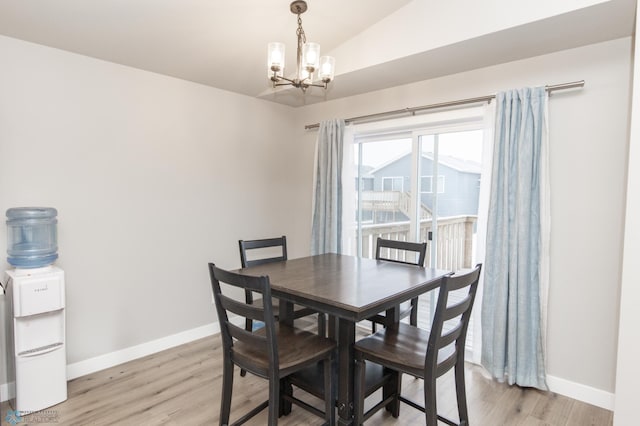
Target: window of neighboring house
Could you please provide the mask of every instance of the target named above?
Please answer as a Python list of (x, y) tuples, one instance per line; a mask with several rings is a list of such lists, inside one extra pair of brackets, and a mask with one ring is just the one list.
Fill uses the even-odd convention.
[[(432, 184), (433, 176), (421, 176), (421, 193), (425, 193), (429, 194), (433, 192)], [(442, 175), (438, 175), (438, 193), (445, 193), (445, 177)]]
[(360, 177), (362, 178), (355, 177), (355, 188), (356, 190), (360, 189), (360, 183), (362, 186), (361, 190), (366, 191), (373, 191), (374, 189), (374, 178), (372, 177)]
[(404, 179), (401, 175), (397, 177), (382, 177), (382, 187), (383, 191), (396, 191), (403, 192), (403, 187)]

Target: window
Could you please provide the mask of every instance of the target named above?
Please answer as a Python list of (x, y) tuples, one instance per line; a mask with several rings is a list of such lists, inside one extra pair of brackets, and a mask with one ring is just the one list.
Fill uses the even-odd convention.
[(396, 176), (392, 177), (382, 177), (382, 191), (397, 191), (402, 192), (403, 190), (404, 177), (400, 176)]
[[(421, 176), (421, 193), (433, 193), (433, 176)], [(441, 175), (438, 178), (438, 187), (437, 189), (438, 193), (444, 193), (444, 183), (445, 177)]]
[(360, 187), (361, 184), (362, 186), (362, 190), (365, 191), (373, 191), (374, 187), (374, 178), (372, 177), (364, 177), (364, 176), (360, 178), (361, 179), (356, 178), (355, 183), (355, 188), (357, 191)]

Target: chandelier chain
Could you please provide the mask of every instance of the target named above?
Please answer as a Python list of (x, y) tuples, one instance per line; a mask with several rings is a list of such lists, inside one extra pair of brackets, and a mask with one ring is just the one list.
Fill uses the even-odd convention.
[(302, 20), (300, 14), (298, 14), (298, 20), (297, 18), (298, 23), (298, 27), (296, 32), (297, 36), (301, 37), (303, 43), (306, 43), (306, 36), (304, 30), (302, 26)]

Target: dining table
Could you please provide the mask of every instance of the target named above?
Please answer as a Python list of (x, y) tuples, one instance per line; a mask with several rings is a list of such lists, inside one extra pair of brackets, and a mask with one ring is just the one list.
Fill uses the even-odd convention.
[(425, 268), (396, 262), (331, 253), (292, 259), (243, 268), (236, 271), (242, 274), (256, 276), (269, 276), (272, 295), (280, 300), (279, 321), (293, 324), (293, 304), (301, 305), (329, 315), (329, 336), (337, 341), (337, 357), (338, 381), (337, 392), (338, 424), (344, 426), (353, 424), (354, 380), (354, 357), (353, 348), (356, 337), (356, 323), (381, 312), (386, 312), (387, 327), (392, 327), (399, 322), (397, 305), (439, 287), (443, 277), (451, 271), (429, 268)]

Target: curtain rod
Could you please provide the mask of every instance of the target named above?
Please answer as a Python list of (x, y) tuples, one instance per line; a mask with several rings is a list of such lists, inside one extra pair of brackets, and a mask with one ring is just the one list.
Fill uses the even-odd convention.
[[(444, 108), (455, 106), (484, 102), (489, 102), (495, 98), (496, 94), (478, 97), (439, 103), (416, 107), (412, 107), (391, 111), (371, 114), (345, 119), (345, 123), (349, 123), (366, 119), (370, 119), (401, 114), (412, 114), (419, 111)], [(575, 88), (582, 88), (585, 84), (584, 80), (545, 86), (545, 90), (550, 93), (554, 91)], [(305, 125), (305, 130), (315, 129), (319, 128), (319, 123)]]

